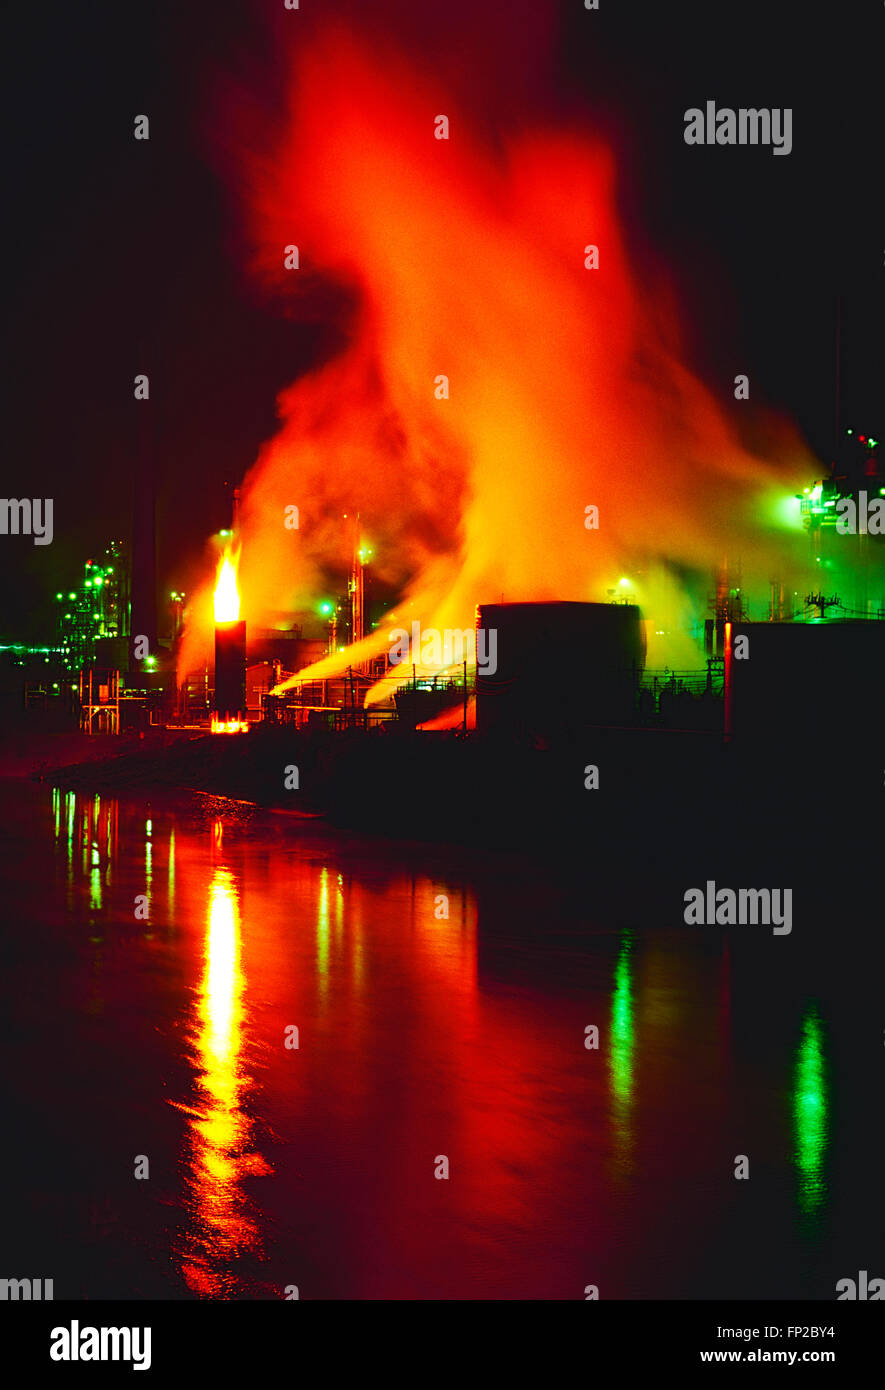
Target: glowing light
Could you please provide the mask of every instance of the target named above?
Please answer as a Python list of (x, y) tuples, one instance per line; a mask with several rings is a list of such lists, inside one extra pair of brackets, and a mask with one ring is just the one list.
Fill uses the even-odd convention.
[(245, 980), (240, 965), (240, 937), (239, 902), (231, 871), (218, 867), (210, 885), (204, 971), (197, 1010), (199, 1030), (194, 1043), (200, 1103), (197, 1107), (182, 1107), (190, 1118), (192, 1161), (189, 1180), (194, 1195), (195, 1224), (186, 1237), (181, 1270), (189, 1288), (205, 1297), (231, 1296), (237, 1277), (231, 1273), (231, 1259), (257, 1244), (257, 1229), (246, 1213), (247, 1200), (241, 1185), (244, 1175), (271, 1171), (259, 1155), (249, 1152), (250, 1121), (242, 1109), (242, 1093), (251, 1083), (242, 1066)]
[(805, 1215), (814, 1216), (826, 1198), (825, 1161), (828, 1138), (827, 1134), (828, 1106), (822, 1025), (816, 1010), (813, 1006), (803, 1020), (801, 1038), (796, 1057), (793, 1108), (795, 1140), (795, 1160), (799, 1177), (799, 1205)]
[(611, 1068), (612, 1090), (618, 1102), (623, 1105), (629, 1102), (632, 1089), (632, 1057), (634, 1045), (634, 1035), (629, 942), (625, 939), (622, 943), (615, 973), (615, 987), (612, 999), (611, 1046)]
[(329, 892), (328, 869), (324, 866), (320, 872), (317, 912), (316, 944), (317, 948), (317, 967), (320, 978), (321, 987), (324, 992), (329, 961)]
[(240, 609), (240, 601), (237, 583), (236, 565), (229, 552), (225, 552), (219, 567), (216, 587), (214, 593), (214, 615), (216, 623), (233, 623), (239, 621)]
[(247, 721), (234, 718), (223, 720), (216, 715), (212, 715), (210, 730), (212, 734), (232, 734), (247, 733), (249, 730), (249, 725)]
[(168, 870), (168, 898), (170, 910), (174, 908), (175, 888), (175, 832), (173, 827), (170, 831), (169, 847)]
[(323, 615), (330, 615), (334, 610), (334, 604), (330, 601), (322, 601), (319, 606), (319, 612)]
[(611, 1003), (609, 1074), (611, 1096), (614, 1161), (618, 1171), (629, 1166), (633, 1138), (632, 1117), (636, 1042), (631, 951), (632, 939), (628, 931), (622, 936), (619, 954), (615, 969), (614, 987)]

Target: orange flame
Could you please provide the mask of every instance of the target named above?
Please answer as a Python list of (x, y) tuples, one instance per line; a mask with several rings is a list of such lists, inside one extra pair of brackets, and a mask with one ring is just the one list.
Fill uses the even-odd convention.
[(233, 623), (239, 621), (240, 613), (240, 598), (237, 583), (237, 569), (236, 560), (226, 551), (219, 565), (216, 587), (214, 593), (214, 615), (216, 623)]

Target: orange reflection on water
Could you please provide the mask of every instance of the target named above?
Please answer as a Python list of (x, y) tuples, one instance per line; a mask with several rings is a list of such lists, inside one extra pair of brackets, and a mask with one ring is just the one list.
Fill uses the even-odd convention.
[(182, 1273), (190, 1289), (205, 1297), (222, 1297), (232, 1292), (237, 1280), (230, 1261), (258, 1245), (257, 1227), (246, 1213), (247, 1200), (241, 1185), (244, 1175), (266, 1173), (270, 1170), (259, 1155), (247, 1151), (251, 1123), (240, 1106), (251, 1083), (242, 1066), (245, 981), (240, 963), (240, 919), (238, 894), (231, 872), (218, 866), (210, 886), (205, 947), (205, 968), (196, 1009), (198, 1028), (193, 1040), (198, 1070), (196, 1080), (203, 1104), (193, 1109), (182, 1107), (190, 1116), (192, 1151), (188, 1181), (193, 1193), (190, 1205), (192, 1221), (182, 1262)]

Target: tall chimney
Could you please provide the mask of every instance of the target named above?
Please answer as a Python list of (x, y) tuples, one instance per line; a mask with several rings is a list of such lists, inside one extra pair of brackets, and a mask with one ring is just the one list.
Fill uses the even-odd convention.
[[(155, 431), (154, 422), (155, 401), (151, 398), (145, 400), (134, 400), (136, 413), (135, 467), (134, 471), (131, 567), (131, 608), (130, 669), (143, 669), (143, 664), (133, 659), (133, 643), (138, 636), (147, 637), (151, 656), (156, 656), (158, 651), (156, 523), (154, 448)], [(148, 352), (142, 354), (142, 370), (149, 373)]]

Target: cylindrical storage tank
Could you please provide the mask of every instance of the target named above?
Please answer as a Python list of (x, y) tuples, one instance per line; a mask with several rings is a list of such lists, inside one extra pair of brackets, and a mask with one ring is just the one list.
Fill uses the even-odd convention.
[(244, 620), (232, 623), (216, 623), (215, 630), (215, 712), (220, 720), (244, 719), (246, 711), (246, 624)]
[(477, 612), (476, 720), (478, 733), (552, 741), (574, 735), (591, 724), (626, 724), (634, 722), (638, 685), (645, 658), (645, 634), (636, 605), (566, 602), (541, 602), (479, 605)]

